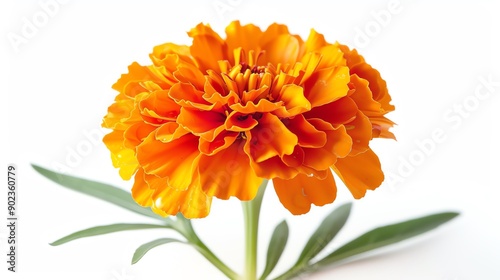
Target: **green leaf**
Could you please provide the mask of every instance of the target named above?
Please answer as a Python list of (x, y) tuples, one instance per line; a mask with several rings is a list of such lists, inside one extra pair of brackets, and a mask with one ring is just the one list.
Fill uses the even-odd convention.
[(177, 242), (182, 243), (187, 243), (185, 242), (177, 239), (171, 238), (162, 238), (144, 244), (137, 248), (133, 256), (132, 260), (132, 264), (134, 264), (138, 262), (148, 251), (158, 246), (169, 243)]
[(346, 203), (333, 211), (325, 218), (306, 244), (303, 250), (296, 263), (296, 267), (307, 263), (326, 247), (333, 239), (344, 225), (348, 218), (351, 210), (352, 204), (350, 203)]
[(272, 235), (268, 248), (266, 263), (265, 269), (260, 278), (262, 280), (266, 278), (273, 270), (278, 262), (286, 245), (288, 239), (289, 229), (286, 221), (282, 221), (281, 223), (277, 225)]
[(451, 220), (460, 214), (453, 212), (446, 212), (427, 216), (377, 228), (362, 235), (346, 244), (316, 263), (315, 265), (320, 266), (330, 265), (337, 262), (354, 256), (359, 254), (392, 244), (396, 243), (401, 241), (429, 231)]
[(64, 237), (51, 243), (52, 246), (56, 246), (78, 239), (93, 236), (106, 234), (115, 232), (131, 230), (149, 229), (156, 228), (169, 228), (165, 225), (147, 224), (112, 224), (110, 225), (100, 226), (94, 227), (79, 231)]
[(32, 165), (33, 168), (42, 175), (58, 184), (75, 191), (97, 198), (119, 206), (133, 212), (168, 223), (171, 223), (170, 218), (163, 218), (153, 212), (148, 208), (141, 207), (132, 198), (130, 193), (116, 187), (102, 183), (97, 182), (75, 177), (54, 172), (36, 165)]

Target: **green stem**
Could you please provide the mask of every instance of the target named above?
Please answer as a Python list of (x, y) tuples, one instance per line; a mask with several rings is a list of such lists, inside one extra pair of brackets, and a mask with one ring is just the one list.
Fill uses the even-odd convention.
[(173, 226), (174, 230), (175, 229), (181, 234), (192, 244), (193, 244), (197, 251), (203, 255), (206, 259), (216, 267), (225, 275), (232, 280), (239, 280), (240, 276), (219, 259), (203, 242), (198, 236), (194, 230), (190, 221), (190, 220), (184, 218), (179, 216), (176, 222)]
[(259, 218), (262, 200), (268, 180), (264, 180), (259, 187), (258, 192), (255, 198), (250, 201), (242, 202), (244, 218), (245, 234), (245, 246), (246, 256), (245, 271), (243, 279), (248, 280), (257, 280), (257, 254), (258, 234)]

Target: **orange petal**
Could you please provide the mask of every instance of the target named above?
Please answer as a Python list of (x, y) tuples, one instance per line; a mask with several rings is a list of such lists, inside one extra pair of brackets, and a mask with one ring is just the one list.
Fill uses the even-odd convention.
[(266, 29), (260, 38), (259, 42), (259, 46), (264, 46), (268, 44), (279, 36), (284, 34), (287, 35), (289, 34), (288, 27), (285, 25), (274, 23), (273, 23)]
[(325, 145), (327, 140), (326, 133), (317, 129), (302, 116), (302, 115), (298, 115), (291, 119), (282, 120), (289, 130), (298, 137), (298, 144), (302, 147), (321, 147)]
[(147, 174), (152, 174), (162, 178), (167, 177), (169, 186), (180, 190), (184, 190), (191, 184), (197, 161), (199, 155), (198, 144), (198, 137), (191, 134), (187, 134), (170, 142), (166, 143), (156, 140), (155, 135), (151, 133), (137, 148), (137, 160)]
[(202, 72), (197, 68), (193, 65), (187, 64), (179, 66), (178, 66), (177, 70), (173, 73), (174, 76), (179, 82), (184, 83), (189, 83), (196, 87), (196, 89), (201, 90), (205, 89), (204, 88), (204, 84), (205, 78)]
[(367, 116), (371, 116), (376, 115), (374, 116), (382, 115), (382, 111), (380, 103), (379, 103), (372, 98), (372, 93), (369, 87), (367, 80), (361, 78), (355, 74), (351, 76), (351, 84), (354, 90), (354, 91), (350, 96), (356, 103), (359, 109)]
[(148, 124), (147, 123), (137, 122), (128, 127), (125, 131), (123, 135), (124, 139), (123, 143), (125, 147), (135, 150), (136, 146), (140, 144), (150, 133), (156, 129), (156, 127)]
[(187, 62), (192, 62), (189, 47), (184, 45), (178, 45), (171, 43), (167, 43), (153, 47), (153, 51), (150, 55), (151, 60), (158, 66), (165, 65), (170, 65), (165, 61), (167, 56), (173, 54), (177, 55), (183, 60)]
[(218, 61), (227, 59), (226, 55), (226, 51), (227, 47), (225, 43), (216, 32), (214, 32), (210, 26), (204, 25), (200, 23), (187, 34), (193, 38), (193, 42), (190, 48), (190, 52), (199, 64), (201, 70), (205, 73), (209, 69), (215, 70), (220, 68), (218, 66)]
[(102, 126), (108, 128), (112, 128), (114, 129), (119, 127), (123, 121), (130, 117), (132, 110), (134, 107), (134, 101), (131, 99), (125, 99), (121, 100), (118, 100), (110, 106), (109, 106), (107, 115), (104, 117), (103, 121)]
[(352, 149), (350, 155), (353, 156), (359, 153), (365, 152), (368, 148), (369, 142), (372, 138), (372, 125), (369, 119), (360, 111), (358, 111), (354, 120), (350, 122), (345, 124), (345, 129), (346, 127), (347, 132), (352, 139)]
[(262, 63), (270, 63), (274, 65), (283, 64), (288, 64), (292, 65), (297, 61), (300, 47), (299, 40), (295, 37), (289, 34), (283, 34), (277, 36), (266, 44), (262, 45), (262, 49), (266, 52), (263, 54)]
[(343, 67), (333, 67), (319, 70), (312, 74), (310, 78), (304, 83), (304, 94), (314, 108), (316, 107), (333, 102), (347, 95), (349, 89), (348, 85), (349, 81), (349, 68), (341, 66)]
[(195, 108), (208, 111), (212, 109), (214, 105), (207, 102), (203, 97), (204, 92), (196, 89), (193, 85), (186, 83), (177, 83), (170, 88), (169, 93), (169, 97), (173, 99), (176, 103), (183, 107)]
[[(147, 182), (151, 185), (157, 185), (156, 190), (152, 197), (153, 201), (152, 209), (154, 212), (163, 216), (170, 215), (176, 215), (180, 212), (184, 217), (189, 219), (206, 217), (210, 211), (211, 202), (212, 198), (208, 196), (202, 191), (197, 177), (193, 179), (193, 183), (185, 190), (180, 190), (164, 185), (164, 180), (161, 178), (150, 177), (152, 178)], [(159, 186), (163, 184), (163, 188)]]
[(240, 113), (245, 114), (252, 114), (257, 112), (261, 113), (270, 112), (277, 110), (281, 107), (282, 107), (282, 102), (272, 102), (266, 99), (260, 99), (257, 104), (252, 101), (250, 101), (243, 105), (241, 103), (237, 103), (230, 106), (231, 109)]
[(311, 103), (305, 97), (303, 91), (303, 87), (291, 84), (283, 86), (277, 99), (278, 100), (283, 102), (288, 114), (287, 118), (288, 117), (297, 116), (295, 115), (301, 114), (311, 109)]
[(220, 132), (224, 130), (224, 124), (226, 120), (226, 116), (220, 113), (209, 111), (202, 111), (189, 109), (184, 107), (182, 108), (178, 117), (177, 122), (187, 130), (194, 134), (194, 135), (202, 137), (210, 141), (214, 139)]
[(121, 177), (125, 180), (129, 180), (136, 171), (138, 167), (138, 164), (136, 159), (134, 150), (125, 147), (123, 143), (124, 141), (123, 135), (123, 131), (112, 131), (112, 132), (104, 136), (103, 141), (108, 149), (111, 151), (111, 156), (113, 165), (115, 168), (119, 168), (119, 173)]
[(304, 54), (306, 54), (310, 52), (315, 52), (317, 51), (328, 44), (324, 38), (324, 36), (313, 29), (312, 28), (307, 39), (304, 45), (305, 49), (304, 50)]
[(353, 120), (356, 116), (358, 109), (355, 102), (349, 97), (344, 97), (334, 102), (332, 102), (322, 106), (313, 108), (311, 111), (304, 113), (304, 116), (308, 119), (316, 118), (321, 119), (331, 124), (335, 125), (344, 124), (349, 122)]
[(233, 21), (226, 27), (225, 31), (227, 36), (226, 41), (228, 48), (228, 52), (232, 52), (236, 48), (240, 47), (247, 52), (251, 50), (257, 50), (260, 37), (261, 37), (263, 33), (260, 28), (252, 24), (248, 24), (243, 26), (242, 27), (239, 21)]
[(152, 205), (152, 201), (151, 197), (154, 192), (154, 189), (151, 189), (145, 179), (145, 174), (142, 168), (139, 168), (134, 178), (134, 183), (131, 191), (133, 199), (140, 205), (144, 207), (150, 206)]
[(312, 119), (308, 121), (317, 129), (324, 132), (326, 135), (326, 142), (324, 146), (315, 148), (303, 148), (305, 156), (304, 159), (304, 165), (312, 168), (316, 170), (323, 170), (334, 164), (337, 160), (337, 158), (346, 156), (350, 153), (352, 144), (352, 139), (347, 133), (344, 126), (340, 126), (336, 128), (321, 120), (317, 119)]
[(276, 192), (281, 202), (292, 214), (297, 215), (304, 214), (310, 211), (311, 203), (320, 206), (331, 203), (335, 200), (337, 190), (335, 182), (331, 172), (328, 170), (326, 178), (322, 180), (302, 174), (297, 175), (295, 178), (288, 180), (284, 180), (277, 178), (273, 179), (273, 184)]
[[(265, 160), (261, 162), (256, 162), (251, 159), (250, 164), (256, 175), (261, 178), (271, 179), (275, 178), (290, 179), (296, 176), (300, 172), (295, 168), (291, 167), (285, 164), (279, 156), (276, 156), (269, 159)], [(247, 145), (245, 145), (245, 153), (249, 154), (248, 153)]]
[(175, 122), (167, 122), (159, 127), (156, 131), (155, 134), (155, 138), (160, 141), (165, 143), (170, 142), (181, 137), (189, 132), (177, 123)]
[(212, 156), (201, 155), (199, 165), (200, 182), (203, 190), (208, 196), (215, 196), (221, 199), (229, 199), (229, 197), (234, 196), (241, 200), (248, 200), (253, 199), (263, 178), (258, 178), (250, 166), (248, 156), (243, 152), (241, 141), (236, 141), (229, 147), (220, 151), (216, 154)]
[(322, 57), (321, 61), (318, 66), (318, 69), (323, 69), (336, 66), (347, 66), (346, 61), (344, 57), (344, 55), (340, 48), (338, 44), (333, 44), (335, 45), (328, 45), (323, 47), (318, 51), (321, 55)]
[(382, 108), (386, 111), (394, 111), (394, 106), (390, 104), (391, 98), (388, 92), (387, 86), (385, 80), (382, 79), (379, 71), (371, 67), (365, 60), (355, 49), (351, 50), (345, 45), (339, 45), (344, 54), (347, 64), (350, 69), (350, 73), (358, 75), (361, 78), (368, 80), (370, 89), (373, 95), (373, 99), (381, 104)]
[(240, 134), (237, 132), (228, 131), (224, 131), (218, 135), (211, 142), (203, 138), (199, 138), (199, 149), (201, 153), (206, 155), (211, 156), (228, 147), (234, 143), (234, 142)]
[(294, 150), (295, 145), (298, 143), (298, 137), (294, 134), (283, 124), (279, 118), (274, 115), (265, 112), (259, 120), (258, 118), (259, 124), (249, 132), (247, 132), (247, 141), (246, 146), (252, 159), (256, 162), (260, 162), (271, 158), (274, 156), (279, 156), (281, 157), (286, 154), (291, 154)]
[(352, 194), (354, 198), (359, 199), (363, 197), (367, 190), (373, 190), (380, 186), (384, 179), (384, 175), (381, 169), (381, 165), (377, 156), (370, 148), (369, 150), (355, 156), (349, 156), (344, 158), (338, 159), (334, 166), (332, 167), (348, 188)]
[(175, 121), (178, 115), (180, 110), (180, 106), (169, 97), (169, 91), (165, 90), (160, 90), (154, 92), (150, 94), (139, 102), (139, 108), (142, 114), (145, 121), (152, 123), (158, 123), (160, 124), (166, 121)]
[(395, 123), (385, 117), (381, 116), (383, 117), (371, 117), (369, 118), (372, 124), (372, 133), (373, 137), (386, 138), (397, 140), (394, 134), (388, 130), (393, 127), (394, 124)]
[(252, 115), (243, 114), (236, 111), (233, 111), (227, 118), (224, 125), (226, 130), (238, 132), (248, 131), (258, 125), (258, 121), (254, 119)]
[[(140, 82), (151, 81), (157, 84), (163, 88), (169, 87), (165, 79), (161, 77), (161, 74), (155, 71), (154, 67), (142, 66), (135, 62), (128, 67), (129, 72), (126, 74), (122, 74), (119, 80), (114, 84), (113, 84), (112, 88), (122, 93), (131, 98), (140, 93), (146, 91), (150, 91), (143, 86), (142, 86)], [(120, 98), (120, 94), (119, 96), (116, 98)]]

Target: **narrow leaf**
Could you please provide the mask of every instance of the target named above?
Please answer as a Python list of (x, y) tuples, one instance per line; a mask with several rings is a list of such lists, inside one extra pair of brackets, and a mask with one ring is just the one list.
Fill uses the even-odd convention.
[(130, 193), (116, 187), (102, 183), (97, 182), (71, 176), (51, 171), (36, 165), (32, 165), (33, 168), (42, 175), (58, 184), (75, 191), (97, 198), (103, 200), (139, 214), (165, 222), (170, 223), (170, 218), (163, 218), (154, 213), (148, 208), (141, 207), (132, 198)]
[(177, 239), (171, 238), (162, 238), (144, 244), (137, 248), (133, 256), (132, 260), (132, 264), (134, 264), (138, 262), (148, 251), (158, 246), (169, 243), (177, 242), (182, 243), (187, 243), (185, 242)]
[(346, 203), (333, 211), (325, 218), (306, 244), (302, 252), (297, 261), (296, 266), (306, 263), (313, 258), (325, 248), (333, 239), (344, 225), (348, 218), (351, 210), (352, 204), (350, 203)]
[(272, 235), (268, 248), (266, 263), (265, 269), (260, 278), (262, 280), (266, 278), (273, 270), (278, 262), (283, 252), (286, 245), (288, 239), (289, 229), (286, 221), (282, 221), (281, 223), (277, 225)]
[(69, 235), (50, 243), (51, 246), (56, 246), (78, 239), (93, 236), (106, 234), (115, 232), (131, 230), (149, 229), (156, 228), (169, 228), (165, 225), (145, 224), (112, 224), (110, 225), (100, 226), (94, 227), (79, 231)]
[(316, 263), (315, 265), (320, 266), (330, 265), (337, 262), (357, 255), (369, 251), (385, 246), (399, 242), (431, 230), (451, 220), (460, 214), (452, 212), (446, 212), (427, 216), (377, 228), (366, 233), (351, 241)]

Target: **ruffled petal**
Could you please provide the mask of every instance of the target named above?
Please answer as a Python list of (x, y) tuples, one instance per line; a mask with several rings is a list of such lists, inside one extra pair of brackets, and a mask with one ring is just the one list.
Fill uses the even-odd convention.
[(177, 119), (177, 123), (178, 123), (182, 126), (188, 131), (209, 141), (213, 140), (218, 134), (224, 130), (224, 124), (226, 120), (226, 116), (217, 112), (207, 111), (194, 110), (187, 108), (182, 108), (180, 113)]
[(292, 153), (296, 144), (298, 143), (298, 137), (289, 130), (281, 121), (278, 117), (268, 113), (264, 113), (258, 120), (259, 124), (249, 132), (246, 133), (247, 140), (246, 143), (248, 153), (254, 162), (261, 162), (271, 158), (274, 156), (278, 156), (282, 157), (283, 155)]
[(307, 119), (311, 119), (316, 118), (321, 119), (333, 125), (337, 125), (344, 124), (351, 122), (356, 116), (358, 109), (356, 103), (349, 97), (344, 97), (336, 101), (329, 103), (319, 107), (314, 108), (310, 111), (303, 114)]
[(292, 214), (297, 215), (308, 213), (312, 204), (319, 206), (331, 203), (335, 200), (337, 191), (336, 185), (331, 171), (328, 170), (326, 178), (322, 180), (302, 174), (297, 175), (295, 178), (288, 180), (284, 180), (277, 178), (273, 179), (273, 185), (282, 205), (289, 210)]
[(310, 110), (311, 108), (311, 103), (305, 97), (303, 91), (303, 87), (291, 84), (293, 85), (285, 85), (281, 90), (280, 94), (277, 98), (277, 100), (282, 101), (286, 109), (287, 115), (286, 117), (292, 117)]
[(226, 27), (225, 32), (227, 36), (226, 41), (228, 49), (228, 52), (232, 52), (235, 49), (240, 47), (247, 52), (251, 50), (257, 51), (259, 47), (259, 40), (263, 33), (260, 28), (252, 24), (248, 24), (242, 26), (239, 21), (233, 21)]
[(348, 85), (349, 81), (349, 68), (345, 67), (333, 67), (316, 71), (304, 84), (304, 94), (314, 108), (326, 104), (332, 103), (348, 94), (349, 89)]
[(187, 134), (168, 143), (164, 143), (156, 139), (155, 135), (152, 133), (144, 140), (142, 144), (137, 147), (137, 160), (147, 174), (151, 174), (161, 178), (168, 178), (168, 186), (184, 191), (191, 184), (198, 158), (200, 153), (198, 149), (198, 138), (191, 134)]
[(209, 214), (212, 198), (206, 195), (201, 189), (198, 178), (193, 178), (193, 183), (185, 190), (181, 190), (167, 186), (165, 179), (152, 176), (148, 181), (150, 187), (155, 186), (155, 191), (152, 197), (153, 202), (152, 209), (154, 212), (162, 216), (172, 215), (172, 216), (176, 215), (180, 212), (184, 217), (189, 219), (196, 218), (201, 218), (205, 217)]
[(125, 147), (124, 144), (123, 131), (116, 131), (116, 130), (104, 136), (103, 141), (106, 146), (110, 151), (113, 165), (115, 168), (119, 168), (119, 173), (121, 177), (125, 180), (129, 180), (136, 171), (138, 167), (138, 163), (136, 159), (134, 150)]
[(134, 183), (131, 192), (133, 199), (140, 205), (144, 207), (147, 207), (152, 205), (152, 201), (151, 197), (154, 192), (154, 189), (151, 189), (145, 179), (145, 174), (142, 168), (139, 168), (134, 178)]
[(321, 147), (325, 145), (327, 141), (327, 136), (325, 132), (319, 130), (309, 122), (302, 115), (298, 115), (292, 119), (288, 119), (284, 121), (287, 128), (294, 134), (298, 137), (298, 145), (302, 147)]
[(369, 86), (371, 91), (373, 95), (373, 99), (381, 104), (382, 108), (387, 112), (394, 110), (394, 106), (390, 104), (391, 98), (388, 92), (387, 86), (385, 80), (383, 80), (378, 70), (375, 69), (365, 62), (365, 60), (355, 49), (351, 50), (345, 45), (339, 45), (344, 54), (347, 64), (351, 71), (351, 75), (356, 74), (361, 78), (365, 79), (369, 82)]
[(352, 149), (350, 155), (354, 156), (359, 153), (365, 152), (369, 147), (369, 143), (372, 138), (372, 125), (368, 117), (367, 117), (360, 111), (358, 111), (354, 120), (350, 122), (345, 124), (345, 129), (346, 127), (347, 132), (352, 139)]
[(283, 64), (288, 64), (292, 65), (297, 61), (300, 48), (299, 40), (294, 36), (287, 34), (277, 35), (273, 40), (262, 46), (262, 48), (265, 52), (262, 59), (264, 63), (270, 63), (274, 65)]
[(221, 199), (228, 199), (233, 196), (241, 200), (250, 200), (254, 198), (262, 179), (257, 176), (251, 168), (249, 163), (249, 159), (243, 151), (242, 141), (235, 141), (232, 145), (212, 156), (202, 155), (199, 162), (200, 183), (204, 192), (209, 196), (215, 196)]
[(154, 47), (153, 52), (149, 55), (153, 63), (158, 66), (165, 66), (169, 67), (173, 64), (168, 62), (168, 55), (176, 55), (185, 62), (192, 63), (192, 59), (189, 47), (184, 45), (179, 45), (171, 43), (166, 43)]
[(310, 148), (304, 147), (304, 165), (317, 170), (323, 170), (334, 164), (337, 160), (339, 158), (347, 156), (351, 152), (352, 144), (352, 138), (348, 135), (344, 126), (333, 127), (332, 125), (319, 119), (312, 119), (308, 121), (317, 129), (326, 134), (326, 143), (320, 147)]
[(199, 66), (204, 73), (209, 69), (218, 69), (218, 61), (227, 59), (226, 55), (226, 51), (227, 47), (225, 43), (217, 33), (213, 31), (209, 25), (198, 24), (196, 27), (191, 30), (188, 34), (193, 40), (192, 46), (190, 47), (190, 51), (192, 55), (196, 60), (198, 62)]
[(384, 179), (384, 175), (381, 169), (380, 161), (375, 153), (370, 148), (368, 150), (355, 156), (349, 156), (344, 158), (338, 159), (334, 166), (332, 167), (348, 188), (352, 194), (354, 198), (359, 199), (363, 197), (367, 190), (373, 190), (380, 186)]

